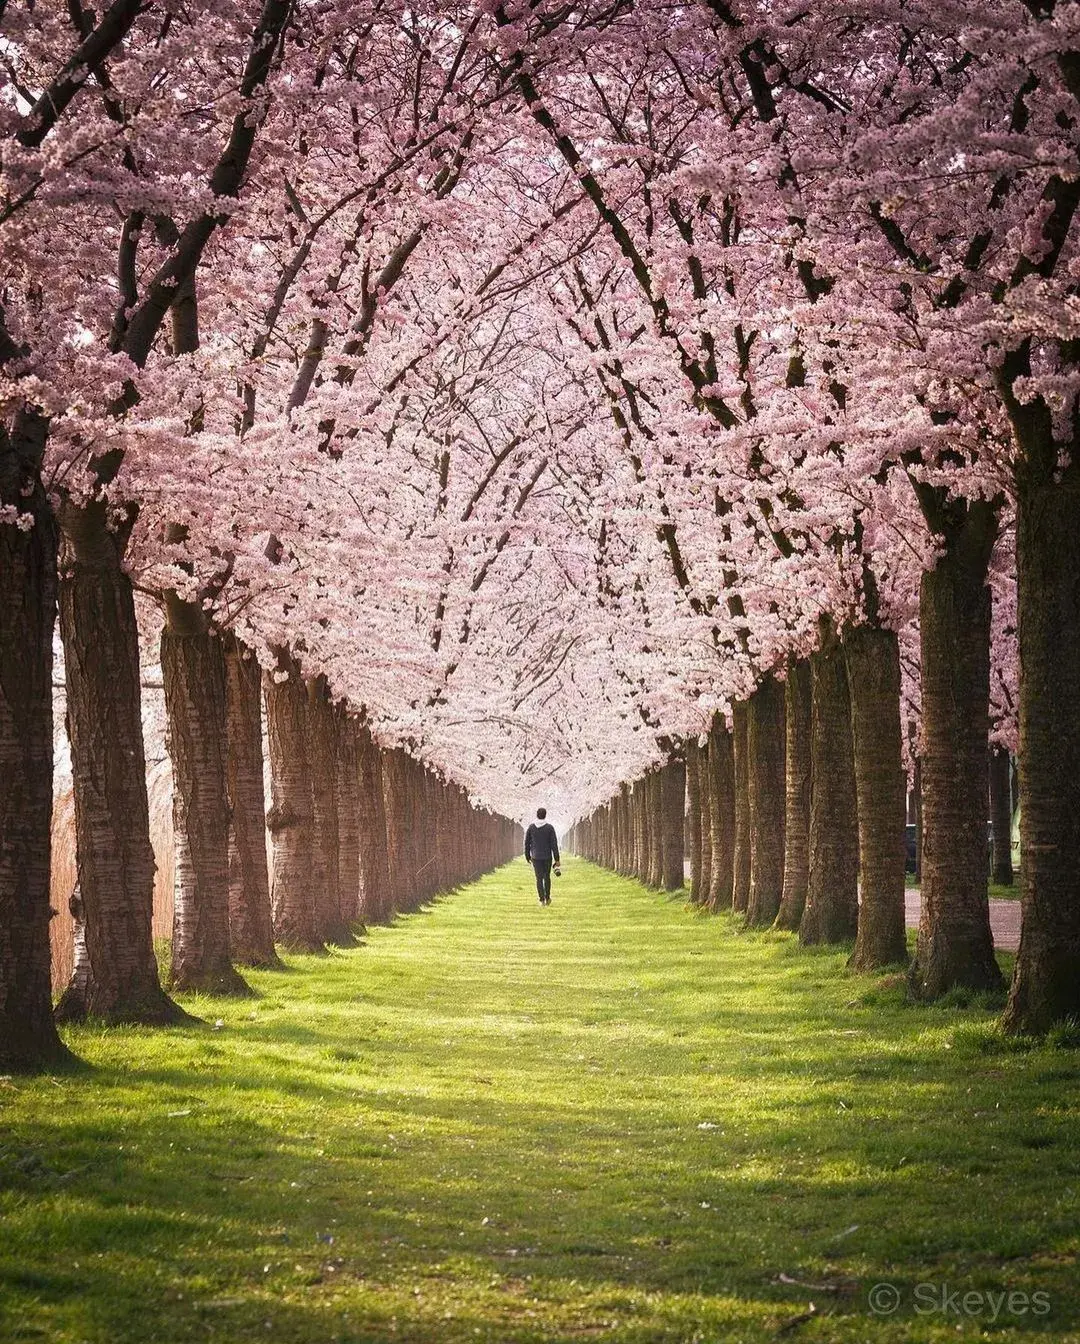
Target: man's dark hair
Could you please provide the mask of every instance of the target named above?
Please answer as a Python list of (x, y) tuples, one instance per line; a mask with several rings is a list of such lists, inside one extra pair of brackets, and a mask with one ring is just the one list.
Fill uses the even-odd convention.
[(544, 820), (547, 814), (545, 808), (539, 807), (536, 814), (539, 820)]

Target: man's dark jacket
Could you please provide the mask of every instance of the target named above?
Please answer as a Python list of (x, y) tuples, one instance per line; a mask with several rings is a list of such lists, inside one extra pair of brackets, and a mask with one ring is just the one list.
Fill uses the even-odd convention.
[(527, 861), (554, 862), (558, 865), (560, 858), (557, 837), (554, 827), (548, 822), (530, 824), (525, 833), (525, 857)]

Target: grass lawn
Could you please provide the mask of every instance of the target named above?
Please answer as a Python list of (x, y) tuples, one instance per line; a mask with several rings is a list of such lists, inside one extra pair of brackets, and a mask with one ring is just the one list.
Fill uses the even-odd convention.
[(1002, 1040), (987, 1007), (909, 1008), (892, 982), (848, 977), (842, 952), (805, 952), (784, 935), (754, 934), (572, 859), (547, 911), (534, 902), (526, 866), (516, 863), (393, 927), (372, 930), (364, 947), (320, 958), (291, 958), (288, 972), (256, 974), (257, 1000), (187, 1000), (214, 1027), (166, 1032), (82, 1029), (70, 1040), (92, 1067), (82, 1075), (0, 1082), (0, 1340), (126, 1341), (431, 1341), (635, 1341), (886, 1341), (1080, 1339), (1080, 1055), (1065, 1042), (1028, 1049)]

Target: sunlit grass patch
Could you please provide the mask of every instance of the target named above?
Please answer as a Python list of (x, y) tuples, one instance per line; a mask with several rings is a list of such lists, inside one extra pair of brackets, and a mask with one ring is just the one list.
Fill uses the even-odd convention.
[[(548, 911), (538, 907), (526, 868), (515, 864), (391, 927), (371, 929), (364, 946), (323, 957), (290, 957), (288, 974), (251, 973), (257, 1000), (184, 1000), (208, 1025), (168, 1032), (85, 1027), (70, 1038), (93, 1068), (80, 1076), (0, 1083), (0, 1340), (109, 1341), (514, 1341), (869, 1340), (985, 1338), (1075, 1337), (1080, 1163), (1075, 1144), (1080, 1066), (1070, 1028), (1046, 1046), (1017, 1046), (1001, 1035), (988, 1004), (911, 1007), (896, 975), (866, 981), (844, 971), (844, 951), (802, 951), (791, 938), (745, 933), (731, 917), (707, 918), (673, 900), (572, 860)], [(977, 1292), (1047, 1293), (1049, 1313), (919, 1311), (918, 1286), (941, 1284)], [(874, 1315), (868, 1296), (877, 1283), (893, 1284), (901, 1299), (895, 1313)]]

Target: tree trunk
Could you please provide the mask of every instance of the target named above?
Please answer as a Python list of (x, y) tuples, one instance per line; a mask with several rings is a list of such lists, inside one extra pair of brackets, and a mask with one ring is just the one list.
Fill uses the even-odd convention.
[(851, 707), (857, 799), (860, 871), (860, 893), (856, 944), (848, 967), (864, 973), (908, 961), (904, 915), (905, 873), (906, 780), (902, 762), (902, 736), (900, 716), (900, 666), (898, 641), (895, 632), (865, 624), (848, 630), (844, 642)]
[(313, 801), (308, 750), (308, 720), (307, 693), (290, 658), (282, 657), (279, 674), (288, 673), (281, 681), (269, 673), (264, 680), (271, 776), (272, 804), (266, 820), (273, 841), (273, 884), (271, 893), (275, 938), (280, 944), (294, 951), (313, 952), (325, 950), (317, 934), (312, 880), (313, 860)]
[(324, 678), (318, 677), (308, 682), (308, 737), (313, 803), (313, 874), (316, 935), (324, 942), (340, 946), (354, 945), (355, 941), (350, 930), (341, 919), (339, 814), (337, 791), (338, 762), (337, 739), (337, 718), (329, 698)]
[(699, 854), (700, 872), (700, 887), (694, 898), (699, 905), (707, 906), (710, 900), (713, 864), (712, 845), (712, 803), (711, 798), (713, 787), (709, 757), (709, 740), (708, 736), (698, 750), (699, 809), (700, 819)]
[(858, 899), (858, 825), (850, 701), (843, 650), (830, 625), (823, 629), (821, 648), (811, 656), (812, 694), (811, 725), (811, 803), (807, 900), (799, 930), (800, 940), (806, 945), (843, 942), (857, 935)]
[(956, 985), (978, 990), (999, 990), (1004, 983), (994, 953), (989, 919), (987, 846), (990, 598), (987, 573), (997, 522), (990, 505), (969, 504), (963, 525), (948, 533), (947, 548), (934, 569), (923, 574), (919, 593), (923, 724), (922, 781), (924, 823), (920, 922), (916, 954), (908, 979), (913, 995), (933, 1000)]
[(670, 892), (679, 890), (685, 886), (685, 840), (684, 825), (686, 798), (686, 766), (682, 758), (668, 760), (660, 773), (662, 850), (662, 888)]
[(360, 923), (359, 784), (359, 767), (355, 723), (343, 713), (339, 711), (337, 738), (337, 780), (339, 847), (339, 922), (354, 944), (356, 940), (353, 931)]
[(784, 826), (785, 822), (785, 749), (784, 688), (770, 672), (763, 679), (749, 700), (747, 740), (749, 771), (751, 862), (750, 888), (747, 906), (747, 924), (754, 927), (768, 927), (775, 921), (781, 903), (785, 858)]
[(921, 886), (922, 874), (923, 828), (923, 812), (921, 774), (921, 761), (916, 757), (913, 768), (913, 795), (915, 814), (916, 837), (915, 850), (915, 882)]
[(634, 819), (634, 865), (633, 874), (637, 880), (643, 884), (647, 883), (648, 853), (647, 833), (648, 785), (647, 777), (642, 777), (635, 781), (632, 787), (632, 799)]
[(751, 836), (748, 744), (748, 710), (746, 702), (736, 702), (732, 705), (734, 780), (734, 837), (732, 910), (744, 913), (748, 906), (751, 877)]
[(48, 427), (42, 417), (22, 413), (10, 434), (0, 423), (0, 505), (31, 515), (34, 524), (26, 531), (10, 523), (0, 523), (0, 1072), (25, 1072), (55, 1068), (73, 1059), (57, 1034), (51, 1002), (49, 926), (53, 745), (52, 681), (57, 559), (57, 528), (39, 476)]
[(71, 750), (79, 877), (90, 971), (81, 986), (69, 985), (56, 1009), (59, 1020), (80, 1020), (89, 1015), (106, 1021), (157, 1025), (191, 1020), (161, 989), (152, 940), (154, 857), (151, 845), (142, 724), (138, 633), (131, 583), (121, 566), (120, 540), (106, 524), (105, 506), (95, 503), (80, 510), (68, 505), (62, 515), (66, 537), (60, 586), (60, 625), (64, 644), (68, 727)]
[(407, 811), (404, 753), (395, 748), (382, 754), (382, 775), (384, 790), (385, 821), (389, 880), (387, 914), (406, 909), (408, 905), (405, 868), (407, 841)]
[(690, 853), (690, 885), (691, 901), (699, 907), (702, 903), (702, 827), (700, 774), (699, 770), (701, 753), (697, 740), (691, 739), (686, 742), (686, 770), (687, 822)]
[(648, 834), (649, 838), (649, 869), (648, 884), (659, 891), (664, 885), (664, 815), (663, 778), (662, 767), (654, 770), (649, 776)]
[(359, 762), (359, 847), (362, 896), (361, 916), (364, 921), (374, 923), (386, 921), (390, 913), (390, 888), (381, 753), (373, 741), (367, 728), (361, 724), (357, 730)]
[(224, 658), (220, 640), (213, 635), (199, 605), (172, 596), (166, 601), (166, 623), (161, 636), (161, 662), (167, 717), (167, 743), (172, 764), (175, 889), (170, 982), (172, 989), (220, 994), (243, 994), (251, 992), (230, 960), (228, 895), (229, 813), (226, 762), (227, 723)]
[(274, 948), (266, 842), (266, 814), (262, 736), (261, 670), (257, 659), (234, 635), (222, 636), (225, 658), (227, 721), (227, 782), (231, 822), (229, 849), (229, 934), (232, 957), (239, 963), (255, 967), (279, 969), (283, 966)]
[(623, 783), (620, 787), (618, 802), (618, 836), (617, 869), (623, 876), (630, 876), (633, 871), (633, 825), (631, 791), (629, 784)]
[(992, 826), (992, 879), (995, 884), (1003, 886), (1012, 886), (1014, 882), (1011, 848), (1011, 828), (1012, 818), (1011, 795), (1011, 757), (1007, 748), (995, 744), (990, 753), (990, 814)]
[(1040, 1033), (1064, 1019), (1080, 1020), (1080, 525), (1080, 470), (1074, 446), (1071, 462), (1056, 481), (1051, 470), (1042, 479), (1027, 471), (1019, 480), (1017, 507), (1018, 596), (1020, 667), (1020, 796), (1022, 931), (1014, 978), (1005, 1015), (1006, 1030)]
[(736, 812), (733, 734), (728, 728), (723, 715), (718, 712), (714, 716), (710, 730), (708, 748), (710, 851), (710, 883), (708, 897), (709, 908), (714, 912), (731, 910), (733, 905)]
[(798, 932), (805, 906), (809, 872), (809, 836), (811, 793), (811, 741), (812, 678), (809, 660), (792, 658), (789, 662), (785, 691), (786, 759), (785, 776), (785, 843), (782, 899), (775, 923), (776, 928)]

